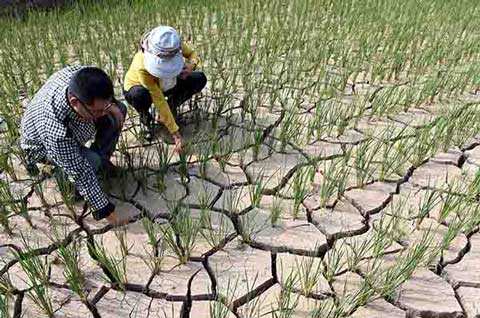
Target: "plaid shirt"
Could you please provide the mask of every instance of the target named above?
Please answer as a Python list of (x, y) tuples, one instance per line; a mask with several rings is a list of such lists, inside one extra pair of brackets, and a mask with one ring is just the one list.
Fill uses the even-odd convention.
[(77, 114), (72, 109), (67, 99), (67, 89), (69, 81), (75, 72), (83, 68), (82, 66), (71, 66), (54, 73), (40, 89), (28, 105), (23, 116), (21, 126), (21, 147), (25, 152), (30, 163), (35, 163), (47, 160), (52, 162), (63, 169), (93, 210), (98, 211), (111, 206), (97, 179), (95, 171), (86, 158), (81, 155), (80, 149), (87, 141), (94, 138), (96, 131), (94, 123), (81, 121)]

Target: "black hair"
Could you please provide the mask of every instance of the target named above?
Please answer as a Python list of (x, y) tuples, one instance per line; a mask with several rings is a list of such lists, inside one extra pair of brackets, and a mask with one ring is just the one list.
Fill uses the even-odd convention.
[(113, 84), (108, 75), (102, 70), (96, 67), (85, 67), (75, 73), (71, 79), (68, 88), (69, 92), (78, 98), (82, 102), (88, 104), (93, 103), (94, 99), (112, 99), (114, 94)]

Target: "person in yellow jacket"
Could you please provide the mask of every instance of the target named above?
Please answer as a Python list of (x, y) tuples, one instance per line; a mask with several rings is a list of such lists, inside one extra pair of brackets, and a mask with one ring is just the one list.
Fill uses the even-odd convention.
[[(207, 83), (207, 79), (204, 73), (196, 70), (200, 63), (198, 55), (186, 44), (182, 42), (178, 33), (174, 28), (167, 26), (158, 26), (143, 36), (140, 45), (139, 50), (135, 55), (130, 67), (125, 76), (124, 87), (124, 95), (127, 102), (139, 112), (141, 124), (146, 127), (146, 139), (150, 141), (153, 137), (153, 128), (154, 120), (163, 124), (171, 134), (175, 143), (175, 151), (179, 152), (182, 150), (183, 142), (176, 119), (177, 108), (184, 102), (203, 89)], [(150, 109), (153, 102), (157, 115), (155, 119), (151, 116)]]

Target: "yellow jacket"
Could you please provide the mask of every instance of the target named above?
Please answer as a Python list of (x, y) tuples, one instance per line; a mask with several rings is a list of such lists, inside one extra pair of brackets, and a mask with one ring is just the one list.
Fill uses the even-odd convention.
[[(179, 130), (162, 90), (161, 83), (158, 78), (150, 74), (144, 67), (144, 55), (142, 51), (138, 51), (135, 55), (129, 69), (125, 75), (124, 90), (127, 91), (132, 87), (136, 85), (140, 85), (146, 88), (150, 92), (153, 102), (158, 111), (160, 120), (172, 134)], [(200, 60), (197, 54), (188, 46), (184, 43), (182, 43), (182, 51), (183, 55), (188, 61), (196, 66), (200, 65)]]

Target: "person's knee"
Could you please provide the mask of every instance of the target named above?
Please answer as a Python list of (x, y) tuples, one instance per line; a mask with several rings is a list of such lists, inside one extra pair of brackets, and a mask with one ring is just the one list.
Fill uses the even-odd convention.
[(127, 108), (125, 104), (119, 101), (117, 101), (117, 106), (123, 115), (125, 117), (127, 113)]
[(207, 79), (206, 75), (202, 72), (198, 72), (196, 84), (197, 92), (199, 92), (205, 87), (207, 83)]
[(146, 112), (150, 107), (152, 103), (152, 98), (149, 91), (145, 87), (141, 86), (134, 86), (127, 92), (126, 97), (127, 100), (137, 111), (142, 112)]
[(96, 152), (90, 149), (86, 148), (82, 148), (81, 151), (84, 157), (89, 163), (93, 169), (97, 172), (101, 169), (102, 165), (102, 159), (100, 155)]

